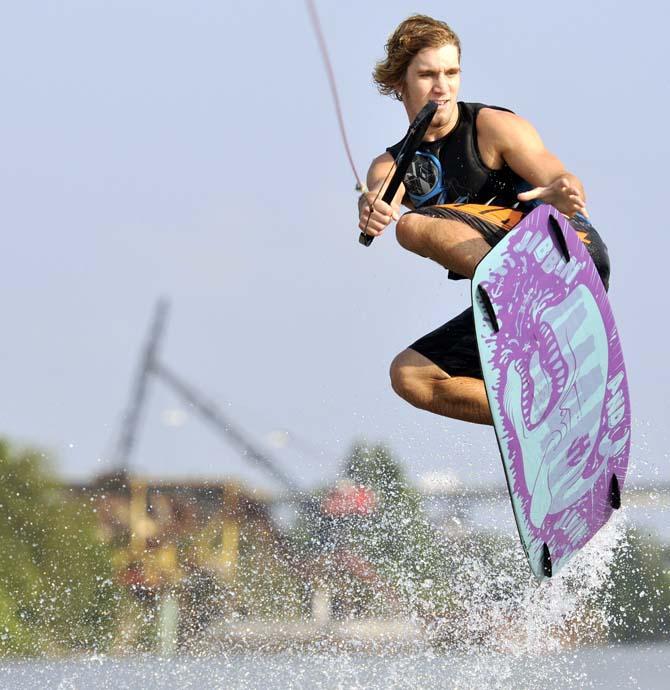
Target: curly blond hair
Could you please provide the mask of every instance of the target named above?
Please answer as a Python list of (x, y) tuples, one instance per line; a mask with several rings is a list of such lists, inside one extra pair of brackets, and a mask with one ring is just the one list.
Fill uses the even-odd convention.
[(407, 68), (414, 56), (427, 47), (436, 48), (446, 45), (453, 45), (457, 48), (459, 61), (461, 57), (461, 51), (460, 40), (454, 31), (446, 23), (425, 15), (416, 14), (407, 18), (400, 24), (389, 38), (385, 46), (386, 57), (377, 63), (373, 72), (373, 79), (380, 93), (402, 100), (398, 88), (404, 81)]

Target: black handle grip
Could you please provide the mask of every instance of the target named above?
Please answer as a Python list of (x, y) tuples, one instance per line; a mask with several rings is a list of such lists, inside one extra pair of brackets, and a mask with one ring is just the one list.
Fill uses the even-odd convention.
[[(420, 145), (438, 107), (437, 102), (429, 101), (422, 109), (415, 118), (408, 129), (403, 145), (396, 159), (396, 168), (382, 199), (385, 203), (390, 204), (403, 180), (416, 151)], [(374, 237), (361, 232), (358, 241), (365, 246), (370, 246)]]

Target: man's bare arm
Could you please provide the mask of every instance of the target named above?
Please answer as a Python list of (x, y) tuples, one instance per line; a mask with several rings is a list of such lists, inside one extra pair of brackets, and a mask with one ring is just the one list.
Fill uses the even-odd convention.
[(552, 204), (560, 211), (570, 217), (579, 212), (587, 216), (585, 193), (581, 181), (573, 174), (567, 171), (564, 165), (554, 154), (547, 150), (535, 128), (528, 122), (519, 116), (502, 111), (481, 111), (484, 118), (482, 124), (495, 149), (514, 172), (533, 185), (534, 189), (517, 196), (522, 201), (530, 201), (536, 199)]
[(394, 220), (399, 219), (400, 205), (405, 192), (404, 185), (401, 184), (391, 204), (387, 204), (381, 200), (385, 190), (392, 177), (395, 163), (393, 158), (387, 151), (373, 160), (368, 172), (366, 183), (369, 191), (360, 196), (358, 201), (359, 219), (359, 229), (369, 235), (375, 237), (381, 234), (386, 227)]

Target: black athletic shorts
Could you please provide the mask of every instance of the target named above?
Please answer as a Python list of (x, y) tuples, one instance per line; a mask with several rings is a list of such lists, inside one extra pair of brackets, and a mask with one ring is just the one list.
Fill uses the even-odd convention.
[[(478, 352), (473, 311), (471, 307), (438, 328), (417, 340), (409, 347), (429, 359), (449, 375), (483, 378)], [(526, 214), (515, 209), (471, 204), (452, 204), (440, 206), (431, 206), (411, 212), (431, 217), (458, 220), (477, 230), (491, 247), (495, 246)], [(586, 218), (578, 214), (570, 222), (592, 257), (606, 289), (609, 285), (610, 264), (606, 246), (595, 229)], [(459, 275), (449, 272), (449, 279), (464, 279)]]

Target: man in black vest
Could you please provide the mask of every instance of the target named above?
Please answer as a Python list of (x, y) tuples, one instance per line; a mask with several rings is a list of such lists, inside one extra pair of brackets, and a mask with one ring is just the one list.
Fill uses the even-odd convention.
[[(606, 247), (587, 218), (584, 189), (579, 179), (565, 169), (560, 160), (545, 148), (536, 130), (525, 120), (506, 109), (456, 101), (460, 85), (460, 40), (446, 23), (418, 14), (401, 23), (386, 44), (386, 58), (377, 65), (373, 76), (381, 92), (403, 102), (410, 123), (429, 100), (439, 103), (433, 120), (391, 205), (380, 200), (403, 142), (398, 143), (373, 160), (367, 175), (368, 191), (359, 198), (359, 229), (375, 238), (395, 219), (398, 242), (407, 250), (433, 260), (449, 270), (449, 278), (471, 278), (480, 259), (538, 203), (549, 203), (567, 216), (586, 245), (607, 288), (609, 276), (609, 263)], [(394, 358), (390, 371), (393, 389), (413, 406), (449, 417), (482, 424), (492, 424), (478, 356), (471, 308), (418, 340)], [(412, 210), (400, 217), (400, 203)]]

